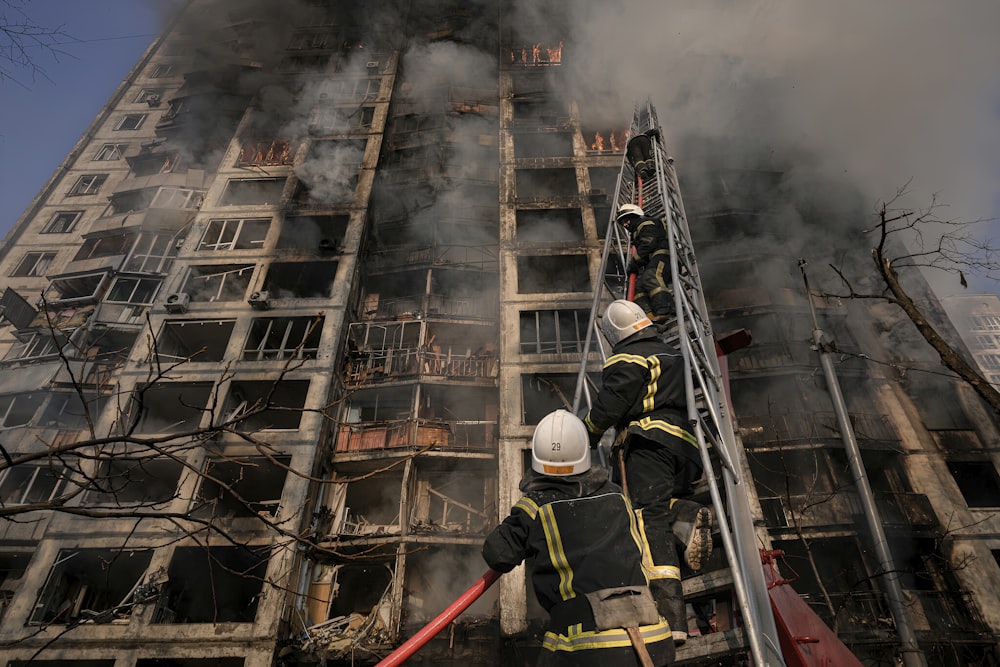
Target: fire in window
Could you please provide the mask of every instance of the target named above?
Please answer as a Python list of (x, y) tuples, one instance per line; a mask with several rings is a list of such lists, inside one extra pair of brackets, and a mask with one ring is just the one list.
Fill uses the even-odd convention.
[(274, 140), (257, 141), (245, 143), (242, 147), (236, 162), (236, 166), (248, 166), (255, 165), (260, 166), (291, 165), (293, 158), (293, 151), (288, 141), (283, 139), (272, 139)]

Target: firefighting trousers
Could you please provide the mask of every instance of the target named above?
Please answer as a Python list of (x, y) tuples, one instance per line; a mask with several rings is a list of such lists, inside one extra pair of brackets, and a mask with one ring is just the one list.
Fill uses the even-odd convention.
[(659, 611), (674, 631), (687, 632), (687, 619), (681, 583), (678, 545), (673, 532), (673, 524), (677, 521), (693, 522), (701, 505), (678, 497), (690, 495), (692, 485), (701, 475), (701, 469), (690, 460), (676, 454), (673, 448), (632, 435), (625, 448), (625, 470), (628, 493), (637, 512), (650, 550), (646, 567), (650, 588)]
[(648, 313), (651, 313), (659, 319), (670, 317), (674, 316), (675, 308), (668, 257), (658, 255), (651, 258), (645, 267), (637, 277), (634, 301)]

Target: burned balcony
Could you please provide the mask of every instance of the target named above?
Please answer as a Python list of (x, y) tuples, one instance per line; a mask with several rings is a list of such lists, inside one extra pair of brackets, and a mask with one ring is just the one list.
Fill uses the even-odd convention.
[(351, 325), (347, 359), (345, 366), (345, 384), (355, 386), (423, 377), (439, 377), (451, 379), (479, 379), (492, 380), (497, 377), (499, 361), (496, 346), (496, 331), (492, 328), (413, 321), (381, 324), (357, 323)]
[(327, 191), (321, 190), (315, 192), (304, 182), (298, 182), (291, 197), (283, 201), (282, 208), (291, 215), (325, 211), (331, 209), (342, 209), (351, 206), (359, 179), (358, 173), (354, 173), (345, 176), (343, 181), (333, 184)]
[(192, 301), (200, 302), (233, 301), (242, 301), (248, 289), (255, 265), (251, 264), (240, 264), (238, 265), (199, 265), (190, 267), (181, 293), (188, 295)]
[(549, 294), (563, 292), (587, 292), (591, 290), (588, 256), (583, 254), (571, 254), (567, 255), (518, 255), (517, 260), (517, 276), (518, 294)]
[(260, 456), (231, 456), (224, 458), (213, 458), (206, 462), (191, 514), (196, 517), (218, 519), (245, 518), (260, 516), (270, 519), (277, 516), (282, 492), (288, 472), (287, 467), (292, 459), (287, 456), (264, 457)]
[(282, 225), (276, 248), (281, 253), (301, 253), (311, 255), (324, 255), (339, 254), (344, 251), (344, 241), (350, 219), (349, 215), (318, 215), (316, 216), (287, 216)]
[(589, 311), (580, 309), (562, 309), (560, 310), (537, 310), (520, 312), (519, 350), (522, 354), (543, 355), (564, 355), (566, 361), (578, 360), (583, 348), (589, 321)]
[(337, 273), (338, 265), (337, 261), (316, 261), (312, 262), (272, 262), (268, 267), (262, 288), (274, 299), (313, 299), (329, 297)]
[(377, 560), (368, 555), (348, 562), (321, 566), (310, 583), (306, 605), (307, 623), (303, 630), (302, 650), (307, 653), (320, 653), (330, 658), (343, 657), (349, 659), (358, 645), (387, 644), (392, 635), (392, 592), (394, 575), (394, 558), (386, 558)]
[(334, 475), (335, 483), (328, 490), (329, 498), (327, 510), (331, 520), (328, 530), (331, 537), (347, 541), (355, 537), (367, 537), (397, 535), (401, 534), (400, 507), (403, 484), (403, 468), (399, 466), (393, 469), (377, 472), (386, 462), (380, 459), (377, 465), (369, 462), (337, 465)]
[(571, 158), (573, 154), (573, 135), (568, 132), (519, 132), (514, 135), (514, 155), (516, 159), (529, 158)]
[(144, 576), (152, 557), (152, 550), (94, 549), (64, 549), (59, 552), (30, 618), (31, 624), (54, 624), (127, 622), (136, 604), (145, 600), (139, 592)]
[(168, 366), (173, 364), (191, 362), (199, 363), (223, 361), (228, 344), (235, 324), (235, 320), (169, 320), (164, 322), (156, 342), (155, 351), (159, 364)]
[(509, 61), (512, 66), (519, 67), (541, 67), (561, 65), (562, 61), (564, 44), (562, 40), (546, 40), (527, 44), (521, 44), (508, 47)]
[(432, 270), (404, 271), (393, 274), (373, 276), (366, 283), (367, 292), (362, 296), (361, 315), (363, 319), (417, 319), (426, 317), (489, 320), (495, 319), (499, 311), (497, 277), (493, 274), (437, 268)]
[(131, 176), (138, 178), (143, 178), (160, 174), (179, 173), (184, 169), (181, 162), (180, 153), (174, 150), (157, 150), (159, 144), (155, 142), (147, 144), (143, 144), (138, 155), (125, 158), (130, 167)]
[(496, 389), (484, 387), (430, 385), (403, 385), (373, 389), (361, 389), (353, 392), (344, 404), (343, 423), (337, 431), (333, 445), (336, 452), (373, 451), (400, 448), (428, 447), (458, 451), (476, 451), (491, 450), (496, 447), (498, 411)]
[[(554, 410), (561, 409), (570, 410), (577, 380), (577, 373), (530, 373), (521, 375), (522, 403), (522, 424), (537, 424), (540, 419)], [(588, 378), (592, 392), (597, 385), (598, 376), (590, 374)]]
[(517, 200), (519, 204), (540, 204), (551, 205), (562, 204), (571, 206), (579, 204), (579, 190), (575, 170), (564, 168), (553, 168), (549, 169), (515, 169), (515, 184)]
[(290, 317), (256, 318), (252, 321), (251, 328), (244, 346), (242, 358), (246, 361), (261, 361), (299, 359), (316, 359), (323, 330), (324, 316), (314, 317)]
[[(784, 414), (774, 414), (763, 416), (750, 414), (740, 414), (738, 433), (745, 444), (749, 447), (781, 443), (788, 445), (833, 440), (840, 441), (841, 433), (835, 414), (831, 412), (815, 412), (803, 413), (795, 412)], [(900, 438), (891, 425), (888, 415), (853, 413), (848, 416), (862, 448), (895, 450), (899, 448)]]
[(496, 481), (493, 461), (487, 461), (481, 466), (472, 461), (463, 461), (459, 467), (453, 460), (445, 462), (421, 458), (416, 460), (415, 476), (412, 480), (409, 523), (411, 534), (484, 534), (494, 526), (496, 513)]
[(235, 428), (242, 432), (254, 432), (265, 429), (280, 430), (293, 430), (298, 429), (304, 409), (310, 384), (308, 380), (284, 380), (279, 381), (267, 380), (232, 380), (223, 408), (224, 422), (233, 422)]
[(191, 210), (199, 208), (204, 198), (204, 191), (199, 189), (162, 186), (125, 191), (114, 194), (102, 217), (109, 217), (132, 213), (148, 209)]
[(248, 141), (243, 144), (237, 158), (235, 166), (240, 167), (276, 166), (291, 165), (294, 159), (294, 151), (288, 140), (275, 138), (276, 139)]
[(579, 245), (584, 239), (583, 221), (580, 209), (575, 208), (567, 209), (517, 209), (516, 214), (517, 229), (516, 236), (518, 244), (572, 245)]
[(245, 547), (199, 547), (177, 547), (169, 564), (166, 582), (162, 584), (157, 606), (153, 616), (153, 623), (249, 623), (254, 621), (261, 596), (267, 565), (267, 549), (256, 549)]
[(316, 136), (352, 133), (369, 131), (373, 125), (375, 107), (371, 105), (358, 106), (356, 103), (340, 106), (321, 98), (317, 107), (309, 116), (309, 134)]

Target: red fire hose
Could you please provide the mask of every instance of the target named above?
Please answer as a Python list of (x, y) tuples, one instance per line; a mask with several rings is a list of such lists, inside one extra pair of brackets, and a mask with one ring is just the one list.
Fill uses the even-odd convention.
[(485, 592), (488, 588), (500, 578), (501, 573), (489, 568), (479, 579), (440, 614), (421, 629), (408, 640), (376, 665), (376, 667), (394, 667), (403, 663), (457, 617)]

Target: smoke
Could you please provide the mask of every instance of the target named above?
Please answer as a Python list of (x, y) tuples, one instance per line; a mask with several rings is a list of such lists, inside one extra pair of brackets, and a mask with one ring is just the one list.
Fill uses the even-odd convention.
[[(573, 71), (571, 90), (584, 101), (583, 114), (610, 129), (631, 116), (631, 102), (651, 96), (682, 175), (688, 167), (687, 156), (678, 150), (686, 137), (753, 138), (779, 155), (814, 156), (808, 167), (817, 177), (850, 183), (868, 204), (891, 197), (898, 187), (912, 179), (910, 205), (925, 205), (934, 191), (949, 205), (948, 216), (969, 220), (995, 216), (1000, 204), (996, 185), (1000, 151), (1000, 127), (996, 122), (1000, 89), (994, 71), (999, 53), (994, 28), (1000, 21), (1000, 4), (986, 0), (963, 3), (960, 9), (941, 3), (911, 3), (904, 0), (870, 3), (859, 0), (831, 3), (761, 0), (742, 4), (725, 0), (658, 2), (639, 0), (591, 4), (573, 13), (573, 48), (566, 58)], [(747, 148), (735, 142), (730, 148)]]

